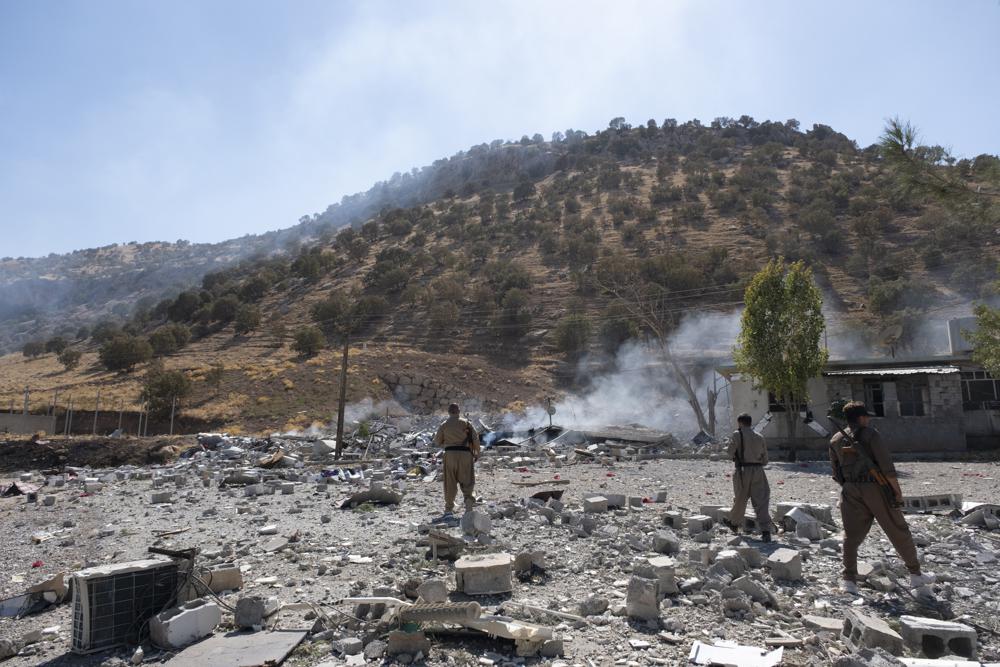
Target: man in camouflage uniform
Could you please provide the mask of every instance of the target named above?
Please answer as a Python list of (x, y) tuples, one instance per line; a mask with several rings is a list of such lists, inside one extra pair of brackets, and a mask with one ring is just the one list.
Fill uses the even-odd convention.
[(847, 430), (834, 434), (830, 442), (830, 458), (834, 479), (841, 487), (841, 514), (844, 528), (842, 590), (857, 595), (857, 571), (858, 549), (868, 534), (874, 521), (878, 523), (909, 571), (911, 589), (935, 582), (934, 575), (922, 573), (914, 541), (908, 525), (901, 511), (902, 494), (890, 453), (877, 430), (869, 425), (870, 417), (864, 402), (852, 401), (843, 406), (843, 415), (847, 422)]
[(752, 430), (752, 417), (744, 412), (737, 419), (738, 428), (731, 436), (728, 447), (728, 454), (735, 464), (735, 469), (733, 474), (734, 500), (727, 524), (734, 532), (738, 532), (743, 523), (748, 500), (752, 503), (763, 542), (770, 542), (773, 526), (768, 509), (770, 497), (770, 488), (764, 469), (768, 462), (767, 447), (764, 438)]
[(475, 502), (473, 492), (475, 481), (474, 463), (480, 456), (480, 442), (478, 433), (470, 422), (460, 417), (460, 407), (453, 402), (448, 409), (449, 417), (438, 429), (434, 438), (435, 444), (444, 448), (444, 474), (445, 518), (450, 517), (453, 511), (458, 488), (461, 487), (466, 511), (473, 509)]

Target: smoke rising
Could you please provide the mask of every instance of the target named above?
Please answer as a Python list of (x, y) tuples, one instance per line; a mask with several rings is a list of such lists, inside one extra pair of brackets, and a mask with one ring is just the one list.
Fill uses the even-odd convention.
[[(587, 387), (556, 402), (554, 421), (568, 427), (594, 428), (612, 425), (637, 425), (673, 433), (679, 437), (693, 436), (699, 429), (685, 393), (665, 362), (656, 342), (634, 341), (621, 347), (609, 365), (605, 359), (585, 358), (578, 363), (577, 374), (580, 379), (593, 378)], [(686, 315), (668, 341), (674, 354), (689, 371), (690, 380), (703, 406), (709, 388), (715, 384), (714, 366), (728, 360), (739, 325), (739, 313), (704, 312)], [(503, 426), (505, 430), (521, 431), (549, 423), (545, 406), (533, 406), (523, 414), (506, 416)], [(607, 370), (594, 374), (595, 366), (604, 366)], [(721, 398), (717, 409), (726, 411)], [(721, 413), (717, 416), (725, 424), (726, 415)]]

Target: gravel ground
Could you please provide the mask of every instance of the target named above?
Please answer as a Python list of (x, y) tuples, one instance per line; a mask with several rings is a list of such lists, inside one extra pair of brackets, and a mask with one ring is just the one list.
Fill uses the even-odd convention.
[[(672, 508), (694, 515), (701, 505), (729, 505), (731, 500), (730, 464), (702, 460), (670, 460), (516, 468), (487, 454), (479, 466), (477, 492), (492, 517), (493, 551), (545, 550), (545, 573), (526, 583), (515, 579), (513, 595), (480, 599), (484, 607), (511, 600), (576, 614), (587, 596), (607, 599), (610, 608), (584, 625), (546, 616), (534, 620), (556, 626), (566, 645), (563, 659), (528, 658), (528, 664), (612, 665), (685, 664), (693, 641), (720, 638), (763, 647), (765, 638), (786, 634), (806, 641), (802, 647), (786, 648), (784, 665), (828, 665), (847, 650), (835, 635), (804, 628), (800, 618), (805, 613), (841, 619), (845, 608), (860, 608), (893, 624), (901, 614), (930, 615), (949, 605), (959, 621), (980, 625), (980, 660), (1000, 660), (1000, 641), (992, 631), (1000, 606), (996, 557), (1000, 538), (982, 529), (960, 526), (947, 516), (911, 516), (926, 569), (940, 576), (934, 590), (942, 605), (926, 608), (892, 585), (905, 571), (877, 526), (861, 550), (861, 557), (892, 576), (870, 578), (859, 599), (839, 593), (839, 554), (831, 547), (781, 534), (769, 546), (746, 538), (766, 555), (783, 546), (801, 550), (805, 581), (794, 585), (773, 580), (766, 568), (750, 569), (750, 576), (775, 595), (777, 604), (766, 609), (756, 604), (750, 618), (726, 617), (719, 594), (711, 585), (665, 599), (659, 624), (636, 622), (621, 614), (631, 570), (652, 555), (651, 535), (664, 529), (662, 512)], [(440, 482), (409, 480), (401, 506), (338, 510), (337, 502), (353, 491), (350, 483), (329, 484), (325, 493), (312, 483), (297, 483), (294, 494), (245, 498), (240, 488), (202, 487), (193, 462), (187, 462), (187, 485), (174, 489), (174, 504), (150, 505), (151, 481), (131, 479), (112, 482), (88, 496), (76, 484), (57, 489), (55, 505), (27, 504), (24, 497), (0, 498), (2, 528), (0, 594), (7, 598), (54, 574), (92, 565), (142, 559), (151, 544), (171, 548), (197, 547), (210, 555), (209, 562), (235, 562), (243, 569), (244, 589), (222, 596), (230, 604), (245, 594), (276, 596), (283, 602), (315, 603), (335, 621), (326, 636), (363, 636), (377, 627), (351, 620), (352, 607), (336, 604), (340, 598), (382, 587), (398, 588), (409, 579), (450, 578), (453, 564), (426, 560), (419, 527), (442, 511)], [(595, 491), (651, 497), (664, 490), (668, 501), (592, 516), (598, 525), (589, 537), (582, 537), (557, 514), (552, 522), (536, 509), (513, 508), (539, 488), (512, 487), (510, 481), (555, 478), (565, 480), (564, 510), (579, 512), (584, 494)], [(35, 644), (3, 665), (112, 665), (131, 658), (133, 648), (83, 657), (70, 654), (71, 605), (65, 604), (22, 620), (0, 619), (0, 639), (15, 639), (30, 631), (59, 626), (55, 637)], [(907, 462), (897, 465), (906, 495), (961, 493), (966, 500), (997, 501), (1000, 470), (996, 463)], [(771, 464), (772, 502), (801, 501), (832, 504), (838, 525), (837, 490), (824, 464)], [(512, 645), (503, 641), (437, 637), (425, 664), (475, 664), (484, 654), (498, 664), (515, 661)], [(708, 582), (707, 566), (688, 563), (687, 549), (710, 546), (721, 548), (734, 539), (730, 532), (716, 528), (710, 544), (695, 541), (682, 530), (676, 580), (695, 577)], [(307, 639), (285, 664), (304, 667), (330, 660), (342, 664), (328, 641)], [(298, 537), (283, 551), (264, 553), (260, 527), (276, 523), (279, 535)], [(281, 612), (277, 627), (310, 629), (314, 622), (300, 612)], [(32, 534), (63, 530), (57, 537), (35, 545)], [(147, 663), (170, 657), (147, 646)], [(187, 531), (158, 541), (153, 533), (181, 529)]]

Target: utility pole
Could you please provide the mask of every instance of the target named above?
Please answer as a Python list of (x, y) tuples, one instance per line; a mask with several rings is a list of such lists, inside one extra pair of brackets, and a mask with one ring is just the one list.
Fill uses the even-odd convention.
[(98, 419), (100, 403), (100, 388), (98, 388), (95, 403), (94, 419), (93, 422), (92, 435), (96, 435), (96, 432)]
[(344, 340), (340, 384), (340, 392), (338, 410), (338, 417), (335, 456), (335, 460), (339, 460), (342, 456), (346, 397), (347, 377), (349, 346), (349, 334), (345, 331), (344, 336)]
[(145, 422), (144, 429), (142, 435), (144, 437), (148, 436), (148, 430), (149, 418), (150, 418), (148, 402), (143, 404), (143, 411), (145, 415)]
[(59, 392), (57, 388), (54, 391), (51, 409), (50, 412), (50, 416), (54, 416), (55, 414), (58, 398), (58, 394)]
[(174, 420), (176, 404), (176, 397), (172, 397), (172, 402), (170, 420), (170, 428), (169, 435), (173, 436), (174, 424)]

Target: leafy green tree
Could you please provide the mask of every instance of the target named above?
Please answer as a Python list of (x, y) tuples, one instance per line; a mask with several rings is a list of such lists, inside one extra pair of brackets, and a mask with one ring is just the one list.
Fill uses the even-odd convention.
[(981, 364), (994, 377), (1000, 377), (1000, 309), (990, 307), (984, 304), (980, 304), (974, 310), (977, 320), (977, 328), (972, 331), (963, 331), (963, 335), (972, 343), (974, 349), (973, 358), (976, 362)]
[(184, 372), (177, 370), (166, 370), (160, 362), (155, 362), (147, 373), (145, 378), (140, 396), (141, 400), (148, 403), (150, 414), (159, 417), (168, 417), (176, 399), (177, 405), (191, 393), (192, 384), (190, 379)]
[(136, 365), (151, 360), (153, 353), (152, 347), (147, 339), (138, 337), (121, 334), (104, 343), (99, 350), (99, 358), (102, 364), (107, 370), (131, 372)]
[(45, 346), (45, 351), (48, 353), (60, 354), (63, 350), (67, 348), (69, 344), (67, 340), (61, 336), (55, 336), (46, 341)]
[(259, 308), (255, 306), (247, 304), (241, 304), (236, 313), (234, 321), (234, 330), (237, 335), (245, 335), (255, 330), (260, 326), (261, 320), (261, 312)]
[(603, 322), (600, 332), (600, 341), (603, 348), (610, 353), (615, 353), (621, 345), (639, 335), (639, 327), (631, 317), (627, 309), (620, 304), (613, 304), (604, 310)]
[(120, 327), (112, 321), (108, 320), (103, 320), (95, 325), (90, 332), (90, 337), (93, 342), (99, 345), (104, 343), (121, 333)]
[(525, 335), (529, 330), (532, 320), (532, 314), (530, 304), (530, 297), (527, 292), (519, 288), (512, 288), (505, 293), (502, 299), (500, 314), (501, 335), (506, 337), (517, 338)]
[(828, 358), (828, 351), (821, 343), (825, 324), (822, 312), (822, 296), (813, 279), (812, 271), (801, 261), (786, 265), (782, 258), (772, 260), (754, 276), (744, 293), (745, 308), (741, 318), (741, 328), (734, 353), (736, 364), (740, 371), (753, 378), (755, 385), (771, 392), (785, 409), (789, 436), (793, 442), (791, 453), (794, 461), (796, 452), (794, 443), (799, 405), (808, 403), (807, 382), (822, 372)]
[(35, 358), (45, 353), (45, 346), (43, 342), (39, 341), (28, 341), (22, 348), (22, 353), (25, 358)]
[(324, 336), (322, 331), (315, 327), (311, 326), (306, 326), (296, 331), (293, 338), (292, 349), (297, 352), (306, 357), (311, 357), (316, 355), (323, 349), (324, 343)]
[(202, 305), (202, 301), (199, 295), (193, 291), (186, 291), (179, 294), (171, 304), (167, 308), (167, 316), (173, 321), (177, 322), (190, 321), (194, 315)]
[(68, 347), (58, 354), (58, 359), (67, 371), (74, 369), (79, 365), (82, 355), (80, 351), (76, 349)]
[(314, 305), (310, 312), (313, 321), (326, 336), (331, 340), (341, 335), (345, 329), (349, 328), (352, 312), (352, 305), (348, 296), (340, 292), (334, 292), (325, 299)]

